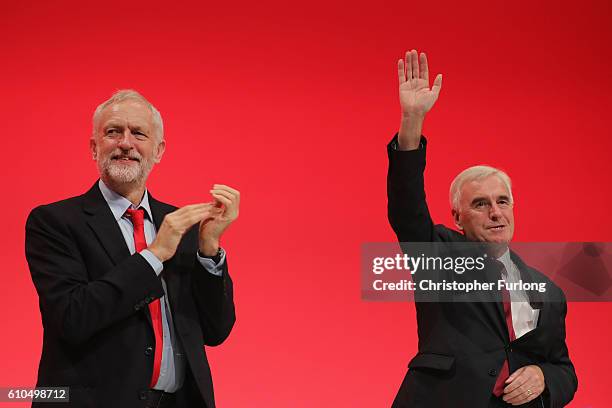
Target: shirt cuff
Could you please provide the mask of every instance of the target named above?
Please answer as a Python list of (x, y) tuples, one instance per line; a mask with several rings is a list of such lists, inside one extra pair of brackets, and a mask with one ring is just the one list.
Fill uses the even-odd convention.
[(219, 248), (219, 253), (220, 259), (218, 263), (215, 263), (212, 259), (205, 257), (201, 257), (197, 251), (196, 256), (201, 265), (210, 273), (217, 276), (222, 276), (223, 268), (225, 261), (226, 256), (225, 252), (223, 248)]
[(144, 257), (145, 259), (150, 265), (158, 276), (160, 275), (163, 269), (163, 263), (150, 251), (146, 249), (140, 251), (140, 255)]

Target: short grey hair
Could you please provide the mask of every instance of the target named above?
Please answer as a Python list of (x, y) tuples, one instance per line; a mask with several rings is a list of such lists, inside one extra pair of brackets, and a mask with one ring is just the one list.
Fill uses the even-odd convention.
[(98, 128), (101, 114), (107, 107), (128, 100), (135, 100), (143, 103), (151, 110), (153, 123), (155, 127), (155, 132), (160, 142), (164, 140), (163, 121), (160, 112), (143, 96), (137, 91), (130, 89), (122, 89), (116, 91), (110, 98), (99, 105), (96, 109), (93, 115), (93, 129), (92, 134), (94, 137)]
[(486, 165), (477, 165), (466, 169), (457, 175), (451, 184), (449, 193), (450, 205), (453, 210), (458, 210), (461, 197), (461, 190), (463, 185), (467, 182), (481, 180), (493, 175), (497, 176), (504, 184), (508, 190), (510, 202), (513, 202), (512, 191), (512, 185), (510, 177), (502, 170)]

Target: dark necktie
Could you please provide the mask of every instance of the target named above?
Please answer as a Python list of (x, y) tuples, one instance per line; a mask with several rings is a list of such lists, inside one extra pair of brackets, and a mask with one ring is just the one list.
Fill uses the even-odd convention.
[[(152, 302), (148, 304), (153, 327), (155, 339), (154, 367), (150, 386), (152, 387), (157, 383), (159, 376), (161, 364), (163, 347), (163, 330), (160, 299), (156, 299)], [(144, 211), (141, 207), (137, 209), (126, 209), (126, 215), (130, 218), (134, 228), (134, 239), (136, 252), (139, 252), (148, 247), (147, 246), (144, 230)]]
[[(504, 286), (501, 290), (505, 319), (508, 330), (510, 342), (516, 339), (515, 335), (512, 318), (510, 293)], [(497, 396), (501, 396), (505, 387), (505, 381), (510, 375), (507, 357), (501, 369), (493, 390), (493, 394)], [(507, 277), (507, 272), (504, 268), (502, 271), (502, 278), (504, 278), (504, 273)]]

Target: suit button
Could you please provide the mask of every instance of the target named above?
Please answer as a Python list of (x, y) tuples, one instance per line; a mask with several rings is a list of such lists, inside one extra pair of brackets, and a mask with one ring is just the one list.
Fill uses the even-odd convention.
[(145, 351), (145, 355), (150, 356), (153, 352), (153, 347), (151, 346), (147, 346), (149, 347), (146, 347)]
[(142, 307), (140, 303), (139, 303), (135, 305), (134, 308), (135, 311), (139, 311), (141, 308)]
[(489, 375), (492, 376), (497, 376), (497, 370), (493, 369), (490, 369), (488, 372)]
[(147, 398), (147, 391), (143, 390), (139, 392), (139, 399), (142, 400), (146, 400)]

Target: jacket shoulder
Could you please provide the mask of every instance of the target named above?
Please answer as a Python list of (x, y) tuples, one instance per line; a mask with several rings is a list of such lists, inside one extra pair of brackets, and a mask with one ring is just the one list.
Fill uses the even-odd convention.
[(55, 218), (64, 218), (68, 219), (68, 214), (74, 214), (82, 209), (83, 199), (84, 195), (79, 195), (50, 203), (38, 205), (30, 211), (27, 220), (27, 224), (36, 219), (52, 217)]
[(433, 241), (448, 242), (465, 242), (467, 241), (466, 237), (462, 234), (442, 224), (436, 224), (434, 227)]

